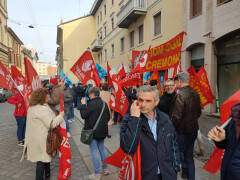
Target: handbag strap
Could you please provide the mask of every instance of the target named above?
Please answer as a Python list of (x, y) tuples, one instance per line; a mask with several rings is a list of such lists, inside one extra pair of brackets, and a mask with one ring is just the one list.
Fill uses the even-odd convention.
[(97, 121), (94, 126), (93, 129), (93, 131), (96, 129), (99, 123), (102, 116), (103, 112), (105, 108), (105, 102), (103, 100), (103, 106), (100, 114)]

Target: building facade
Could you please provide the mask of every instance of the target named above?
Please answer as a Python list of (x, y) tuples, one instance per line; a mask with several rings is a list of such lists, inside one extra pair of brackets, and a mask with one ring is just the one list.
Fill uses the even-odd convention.
[[(240, 89), (240, 10), (240, 0), (214, 0), (210, 1), (206, 0), (186, 0), (183, 5), (184, 9), (184, 17), (183, 26), (187, 33), (184, 39), (182, 58), (182, 65), (186, 71), (192, 64), (197, 71), (200, 66), (204, 66), (206, 69), (211, 88), (214, 94), (218, 96), (220, 105), (235, 92)], [(205, 107), (208, 112), (216, 112), (216, 102)]]
[[(97, 53), (97, 60), (105, 69), (107, 60), (116, 72), (121, 68), (122, 64), (130, 71), (131, 69), (132, 50), (147, 50), (149, 46), (153, 47), (161, 44), (169, 40), (183, 30), (182, 23), (182, 0), (174, 0), (170, 1), (156, 0), (113, 0), (109, 1), (105, 0), (96, 0), (90, 12), (94, 17), (96, 22), (97, 37), (91, 45), (91, 50)], [(171, 21), (167, 20), (171, 18)]]
[(8, 36), (7, 21), (8, 17), (7, 10), (7, 1), (5, 0), (1, 0), (0, 3), (0, 61), (7, 67), (9, 67), (8, 58)]
[(69, 77), (75, 84), (78, 80), (74, 74), (70, 71), (70, 69), (73, 65), (79, 58), (82, 54), (90, 45), (93, 40), (96, 39), (96, 30), (95, 21), (93, 16), (86, 16), (70, 21), (58, 25), (57, 34), (57, 43), (59, 46), (57, 49), (56, 59), (58, 66), (58, 77), (62, 76), (60, 75), (62, 69), (68, 77)]
[(16, 65), (19, 71), (23, 73), (24, 72), (23, 68), (24, 70), (24, 56), (22, 51), (22, 47), (23, 43), (14, 32), (11, 28), (8, 27), (8, 57), (9, 69), (11, 65)]
[[(89, 16), (83, 17), (69, 22), (63, 23), (58, 26), (57, 44), (59, 45), (57, 52), (56, 59), (58, 63), (58, 73), (61, 66), (67, 73), (74, 63), (86, 48), (90, 47), (95, 60), (98, 63), (104, 68), (107, 68), (107, 61), (116, 73), (121, 68), (122, 64), (126, 67), (127, 71), (131, 71), (132, 50), (147, 50), (150, 45), (153, 47), (161, 44), (169, 40), (183, 30), (182, 23), (182, 15), (183, 5), (182, 0), (172, 0), (170, 1), (162, 0), (95, 0), (90, 12)], [(78, 79), (70, 72), (69, 76), (74, 82)]]

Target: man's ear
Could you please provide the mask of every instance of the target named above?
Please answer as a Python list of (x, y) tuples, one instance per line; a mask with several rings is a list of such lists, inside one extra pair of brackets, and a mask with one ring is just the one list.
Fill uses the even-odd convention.
[(156, 102), (155, 100), (155, 106), (157, 106), (159, 104), (160, 100), (159, 98)]

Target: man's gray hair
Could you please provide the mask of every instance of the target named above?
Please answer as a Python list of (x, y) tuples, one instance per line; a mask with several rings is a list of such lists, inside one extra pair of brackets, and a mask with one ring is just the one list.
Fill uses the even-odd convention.
[(170, 79), (169, 79), (165, 81), (165, 84), (171, 82), (175, 83), (174, 82), (174, 80)]
[(155, 98), (154, 96), (155, 101), (159, 100), (159, 93), (158, 89), (153, 86), (145, 85), (142, 86), (137, 89), (137, 98), (139, 95), (139, 93), (146, 92), (155, 92)]
[(180, 80), (185, 83), (189, 83), (189, 73), (187, 72), (181, 72), (177, 74), (174, 78), (174, 80)]
[(100, 89), (97, 87), (90, 87), (88, 91), (88, 95), (93, 94), (97, 97), (100, 95)]

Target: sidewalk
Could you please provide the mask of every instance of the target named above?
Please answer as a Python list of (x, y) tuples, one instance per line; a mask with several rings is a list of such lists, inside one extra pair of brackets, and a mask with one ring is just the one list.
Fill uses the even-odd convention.
[[(83, 158), (89, 170), (93, 173), (93, 167), (91, 159), (90, 151), (88, 146), (80, 142), (80, 138), (81, 130), (83, 127), (83, 123), (84, 123), (81, 117), (80, 116), (80, 112), (74, 108), (76, 120), (70, 124), (70, 129), (72, 137), (79, 150), (79, 151)], [(120, 125), (118, 124), (111, 127), (112, 137), (109, 139), (108, 137), (105, 141), (105, 145), (106, 149), (110, 155), (111, 154), (113, 153), (119, 148), (120, 138)], [(202, 168), (204, 164), (200, 161), (196, 159), (195, 159), (196, 179), (197, 180), (219, 180), (220, 178), (219, 172), (217, 175), (213, 175), (209, 173)], [(102, 180), (116, 180), (118, 176), (119, 169), (116, 168), (112, 166), (109, 166), (110, 171), (112, 172), (111, 175), (103, 177)], [(178, 179), (181, 180), (180, 176)]]

